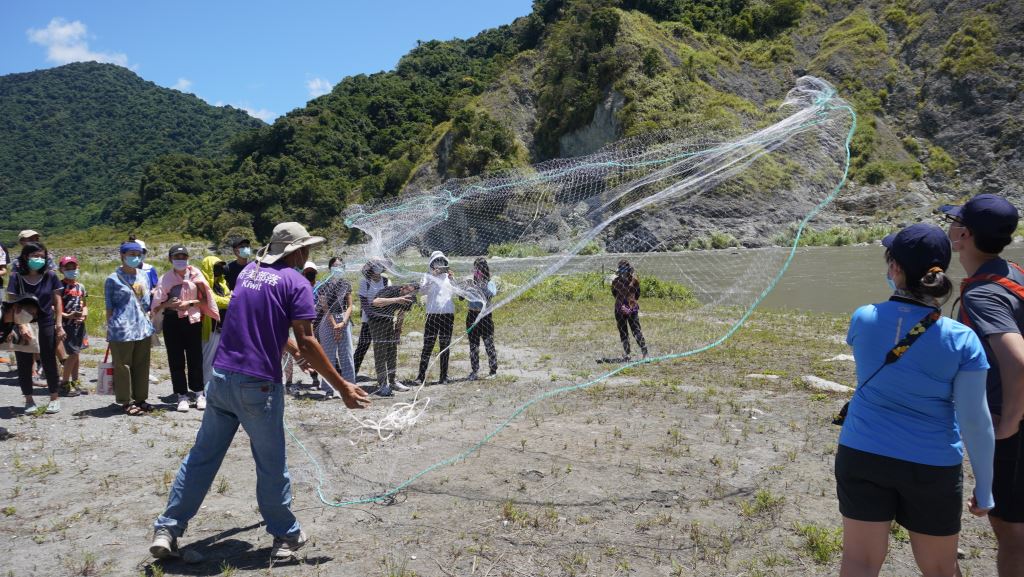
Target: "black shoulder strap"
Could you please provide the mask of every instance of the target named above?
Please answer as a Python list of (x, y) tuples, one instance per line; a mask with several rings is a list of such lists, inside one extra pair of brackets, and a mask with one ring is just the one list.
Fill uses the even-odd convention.
[(918, 338), (924, 334), (941, 316), (941, 309), (934, 309), (927, 314), (917, 323), (908, 332), (894, 347), (887, 352), (884, 362), (871, 376), (862, 383), (858, 389), (862, 388), (886, 366), (895, 362), (901, 358)]

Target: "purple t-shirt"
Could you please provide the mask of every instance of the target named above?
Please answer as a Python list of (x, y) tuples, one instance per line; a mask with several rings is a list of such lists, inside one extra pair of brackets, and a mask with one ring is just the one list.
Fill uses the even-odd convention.
[(229, 309), (230, 313), (222, 329), (221, 339), (212, 365), (219, 369), (237, 372), (278, 383), (282, 383), (281, 356), (293, 320), (313, 320), (316, 316), (311, 286), (306, 278), (282, 262), (262, 266), (256, 261), (247, 265), (238, 276)]

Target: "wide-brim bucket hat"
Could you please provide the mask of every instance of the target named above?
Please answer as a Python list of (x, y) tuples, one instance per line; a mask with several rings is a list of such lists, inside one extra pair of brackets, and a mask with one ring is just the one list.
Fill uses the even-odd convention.
[(271, 264), (301, 248), (315, 246), (325, 242), (326, 238), (319, 236), (311, 236), (304, 226), (296, 222), (285, 222), (275, 226), (269, 243), (257, 252), (257, 260), (264, 264)]

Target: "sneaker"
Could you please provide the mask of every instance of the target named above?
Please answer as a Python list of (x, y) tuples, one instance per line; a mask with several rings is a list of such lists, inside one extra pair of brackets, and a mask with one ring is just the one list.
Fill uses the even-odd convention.
[(384, 386), (379, 388), (373, 393), (376, 395), (382, 397), (390, 397), (395, 395), (389, 386)]
[(187, 395), (179, 395), (178, 397), (177, 412), (189, 412), (189, 400)]
[(60, 386), (59, 393), (60, 397), (75, 397), (80, 395), (81, 393), (70, 384), (72, 383), (65, 383)]
[(204, 393), (200, 393), (197, 397), (196, 402), (196, 409), (202, 411), (206, 409), (207, 403), (206, 398)]
[(4, 356), (0, 356), (0, 364), (10, 364), (10, 360), (9, 357)]
[(497, 371), (490, 371), (485, 380), (491, 380), (495, 379), (497, 375)]
[(55, 400), (51, 400), (48, 404), (45, 410), (45, 414), (54, 414), (60, 412), (61, 408), (59, 399)]
[(472, 371), (467, 377), (468, 382), (469, 381), (475, 381), (479, 379), (478, 375), (476, 371)]
[(398, 380), (390, 385), (390, 388), (397, 392), (407, 392), (412, 389)]
[(28, 414), (37, 412), (38, 408), (34, 401), (29, 401), (25, 403), (24, 410), (25, 413)]
[(160, 528), (155, 531), (153, 540), (149, 550), (154, 557), (160, 559), (165, 559), (169, 557), (174, 557), (178, 556), (177, 540), (166, 528)]
[(276, 559), (289, 559), (295, 556), (296, 551), (303, 547), (308, 540), (308, 536), (301, 529), (300, 532), (296, 537), (289, 539), (290, 538), (274, 537), (273, 546), (271, 552), (271, 556)]

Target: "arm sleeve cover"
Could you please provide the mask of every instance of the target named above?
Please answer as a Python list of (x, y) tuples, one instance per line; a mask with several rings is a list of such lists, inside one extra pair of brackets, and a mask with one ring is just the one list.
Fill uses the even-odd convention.
[(992, 490), (994, 447), (994, 435), (991, 417), (987, 407), (985, 390), (987, 371), (960, 371), (953, 381), (953, 393), (957, 416), (962, 434), (967, 447), (976, 482), (974, 495), (979, 507), (988, 509), (994, 506)]

